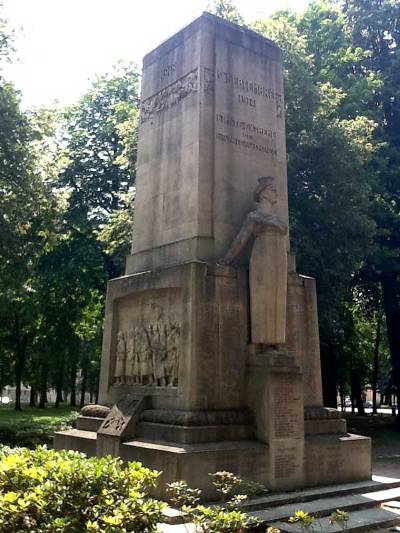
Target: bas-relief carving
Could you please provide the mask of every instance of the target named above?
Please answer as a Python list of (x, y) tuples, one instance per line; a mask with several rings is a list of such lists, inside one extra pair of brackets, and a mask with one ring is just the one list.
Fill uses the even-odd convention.
[(115, 384), (147, 385), (156, 386), (177, 386), (178, 382), (179, 349), (180, 327), (177, 322), (164, 322), (159, 320), (146, 326), (132, 327), (127, 331), (118, 331), (117, 338), (116, 361), (114, 380)]
[(126, 347), (126, 343), (124, 333), (120, 331), (117, 335), (116, 363), (115, 372), (115, 383), (122, 383), (124, 378), (125, 370)]
[(239, 233), (234, 240), (225, 256), (223, 263), (231, 264), (238, 258), (249, 242), (253, 241), (249, 267), (251, 335), (252, 343), (274, 346), (285, 344), (286, 336), (287, 265), (287, 223), (275, 214), (275, 206), (277, 202), (277, 193), (274, 178), (259, 178), (259, 183), (254, 192), (254, 198), (259, 207), (248, 214)]
[(188, 96), (198, 91), (198, 70), (195, 69), (154, 95), (144, 100), (141, 107), (141, 123), (144, 123), (151, 119), (153, 115), (167, 110), (175, 106)]

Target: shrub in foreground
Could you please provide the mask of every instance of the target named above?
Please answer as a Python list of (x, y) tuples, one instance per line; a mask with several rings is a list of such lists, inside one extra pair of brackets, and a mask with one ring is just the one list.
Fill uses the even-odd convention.
[(124, 532), (148, 533), (157, 531), (157, 523), (161, 520), (163, 504), (147, 496), (147, 489), (155, 484), (159, 474), (136, 463), (125, 465), (118, 459), (109, 457), (101, 458), (89, 458), (77, 452), (67, 451), (55, 451), (40, 447), (33, 451), (22, 448), (5, 448), (0, 448), (0, 533), (33, 531), (38, 533), (47, 532), (57, 532), (80, 533), (87, 531), (109, 533), (117, 531)]

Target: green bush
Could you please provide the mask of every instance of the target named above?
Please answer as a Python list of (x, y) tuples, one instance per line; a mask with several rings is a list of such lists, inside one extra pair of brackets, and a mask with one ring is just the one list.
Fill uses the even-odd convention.
[(65, 451), (57, 452), (40, 447), (33, 451), (23, 448), (12, 448), (1, 447), (0, 452), (0, 533), (33, 531), (37, 533), (47, 532), (80, 533), (87, 531), (107, 533), (116, 532), (153, 532), (157, 530), (157, 523), (161, 520), (163, 504), (147, 497), (147, 489), (156, 483), (158, 473), (143, 467), (138, 463), (130, 463), (126, 466), (118, 459), (107, 457), (99, 459), (89, 458), (77, 452)]
[(57, 431), (63, 430), (72, 426), (78, 415), (78, 411), (70, 411), (51, 409), (42, 410), (36, 409), (26, 408), (20, 413), (15, 412), (13, 409), (0, 407), (0, 443), (4, 445), (13, 446), (21, 446), (30, 448), (34, 448), (39, 445), (43, 445), (52, 446), (54, 434)]

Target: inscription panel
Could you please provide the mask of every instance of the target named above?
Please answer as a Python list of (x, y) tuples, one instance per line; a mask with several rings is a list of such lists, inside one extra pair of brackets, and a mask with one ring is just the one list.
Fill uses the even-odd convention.
[(298, 376), (293, 376), (284, 375), (279, 379), (275, 380), (273, 387), (272, 394), (273, 436), (280, 439), (298, 437), (302, 429), (302, 425), (301, 416), (303, 415), (301, 407), (301, 398), (299, 397)]
[(274, 459), (274, 471), (275, 479), (282, 479), (289, 478), (297, 473), (298, 469), (298, 450), (297, 446), (292, 446), (283, 448), (277, 450)]

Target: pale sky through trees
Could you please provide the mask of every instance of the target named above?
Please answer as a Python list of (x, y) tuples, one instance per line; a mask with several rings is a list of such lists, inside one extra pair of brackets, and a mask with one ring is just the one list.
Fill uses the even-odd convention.
[[(120, 60), (135, 61), (140, 67), (143, 56), (206, 9), (209, 0), (3, 0), (4, 10), (10, 26), (16, 30), (17, 59), (5, 71), (5, 75), (22, 93), (24, 107), (48, 105), (57, 100), (63, 104), (74, 102), (88, 88), (88, 79), (111, 70), (112, 66)], [(309, 0), (237, 0), (233, 2), (247, 21), (265, 17), (277, 10), (287, 7), (303, 11)]]

